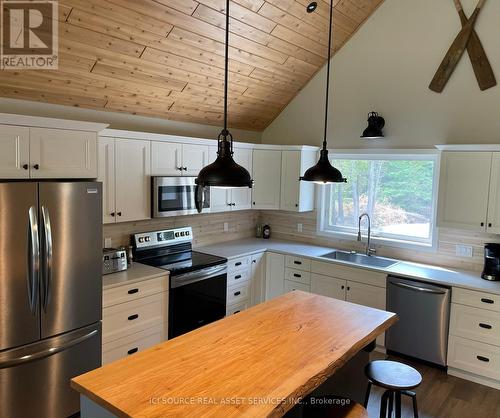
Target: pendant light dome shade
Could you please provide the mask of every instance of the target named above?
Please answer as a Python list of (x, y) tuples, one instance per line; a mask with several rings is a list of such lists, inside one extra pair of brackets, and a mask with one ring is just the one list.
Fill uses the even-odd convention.
[[(325, 115), (323, 144), (317, 164), (309, 168), (299, 180), (321, 184), (342, 183), (347, 182), (339, 170), (332, 166), (328, 157), (327, 143), (328, 121), (329, 93), (329, 88), (330, 76), (332, 37), (333, 15), (333, 0), (331, 0), (330, 5), (329, 37), (328, 50), (326, 89)], [(317, 6), (316, 2), (312, 2), (305, 10), (309, 13), (313, 13)]]
[(232, 157), (233, 153), (231, 149), (231, 144), (227, 138), (231, 133), (222, 131), (219, 138), (217, 157), (216, 161), (202, 169), (195, 180), (196, 184), (203, 187), (223, 187), (227, 188), (240, 187), (247, 187), (251, 188), (253, 182), (249, 173), (245, 168), (237, 164)]
[(318, 163), (314, 166), (308, 169), (300, 179), (302, 181), (315, 182), (313, 183), (324, 184), (335, 183), (348, 182), (342, 175), (340, 171), (334, 167), (333, 167), (328, 158), (328, 150), (324, 149), (320, 152), (320, 157)]
[(370, 112), (368, 116), (368, 127), (364, 131), (361, 138), (366, 139), (377, 139), (384, 138), (383, 129), (385, 125), (385, 119), (376, 112)]

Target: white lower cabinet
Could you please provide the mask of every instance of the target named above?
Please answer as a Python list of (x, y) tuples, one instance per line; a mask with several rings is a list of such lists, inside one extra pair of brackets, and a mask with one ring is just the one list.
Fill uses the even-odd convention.
[(252, 289), (251, 292), (251, 306), (264, 302), (266, 290), (265, 263), (266, 253), (252, 254), (251, 263), (252, 261), (251, 270)]
[(284, 293), (289, 293), (287, 292), (298, 290), (308, 292), (312, 291), (311, 290), (311, 286), (307, 284), (292, 281), (288, 280), (284, 280)]
[(266, 255), (266, 270), (265, 274), (266, 278), (266, 290), (265, 299), (268, 300), (281, 295), (284, 293), (285, 267), (285, 255), (269, 252)]
[(448, 373), (500, 389), (500, 296), (483, 292), (452, 288), (452, 297), (448, 349)]
[(311, 292), (317, 294), (341, 300), (345, 300), (346, 294), (346, 281), (342, 279), (338, 279), (313, 273), (311, 276)]
[(103, 290), (102, 349), (103, 365), (150, 347), (167, 339), (168, 331), (168, 276), (161, 276), (131, 284), (124, 283), (123, 285)]

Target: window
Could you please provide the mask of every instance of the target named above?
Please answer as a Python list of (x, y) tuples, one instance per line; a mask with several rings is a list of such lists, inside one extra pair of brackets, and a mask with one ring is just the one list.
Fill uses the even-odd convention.
[[(387, 245), (433, 247), (436, 212), (438, 168), (438, 154), (424, 154), (337, 154), (332, 156), (334, 166), (340, 169), (344, 177), (348, 178), (348, 183), (325, 186), (320, 199), (318, 228), (320, 234), (339, 234), (346, 238), (356, 239), (358, 230), (358, 219), (361, 214), (368, 213), (371, 219), (372, 236), (374, 241)], [(361, 226), (365, 234), (367, 230), (367, 220), (363, 218)]]

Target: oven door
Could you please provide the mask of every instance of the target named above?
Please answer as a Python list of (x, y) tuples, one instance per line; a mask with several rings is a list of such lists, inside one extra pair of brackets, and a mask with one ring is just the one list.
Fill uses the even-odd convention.
[(226, 313), (227, 271), (226, 264), (171, 277), (170, 282), (169, 305), (169, 339), (173, 338), (225, 317)]
[[(195, 177), (153, 177), (152, 182), (152, 193), (153, 199), (152, 206), (154, 218), (194, 214), (198, 213), (195, 204), (195, 192), (196, 186), (195, 181)], [(202, 213), (209, 212), (210, 208), (210, 187), (205, 187), (203, 193), (203, 206)]]

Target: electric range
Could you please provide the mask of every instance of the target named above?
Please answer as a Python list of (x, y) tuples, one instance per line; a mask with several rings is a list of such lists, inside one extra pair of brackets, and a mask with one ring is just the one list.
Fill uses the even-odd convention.
[(169, 286), (169, 339), (173, 338), (222, 318), (226, 315), (227, 271), (227, 259), (220, 257), (198, 252), (192, 250), (192, 241), (193, 237), (191, 227), (185, 227), (176, 229), (156, 231), (136, 234), (132, 237), (135, 261), (169, 271), (170, 275)]

